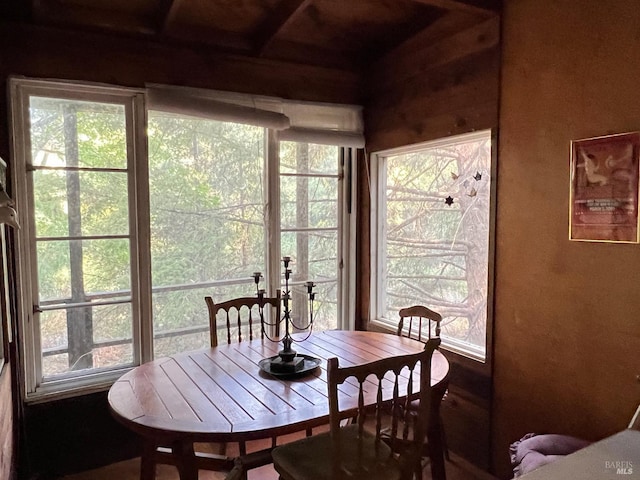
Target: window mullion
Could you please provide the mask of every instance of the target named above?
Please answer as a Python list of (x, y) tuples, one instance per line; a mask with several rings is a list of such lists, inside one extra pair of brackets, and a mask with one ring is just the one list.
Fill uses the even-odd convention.
[(129, 138), (129, 169), (131, 173), (129, 180), (130, 204), (130, 212), (135, 213), (130, 215), (130, 231), (132, 235), (131, 250), (132, 296), (134, 315), (133, 336), (134, 360), (138, 363), (143, 363), (153, 359), (153, 323), (152, 300), (151, 259), (150, 206), (149, 183), (149, 165), (147, 135), (147, 116), (144, 95), (137, 94), (133, 103), (132, 126), (126, 130)]
[(265, 213), (265, 263), (267, 271), (265, 278), (268, 294), (273, 295), (275, 291), (280, 289), (280, 273), (281, 243), (280, 238), (281, 234), (280, 195), (280, 169), (279, 144), (276, 131), (268, 129), (265, 159), (266, 164), (265, 173), (265, 200), (266, 204)]
[(377, 202), (378, 208), (377, 213), (378, 217), (377, 222), (380, 236), (377, 240), (378, 251), (376, 256), (377, 262), (377, 269), (376, 269), (378, 289), (378, 295), (376, 295), (376, 315), (380, 318), (386, 317), (386, 309), (387, 301), (385, 288), (381, 288), (381, 280), (386, 278), (388, 272), (387, 267), (387, 237), (388, 233), (387, 222), (387, 200), (386, 196), (387, 174), (387, 157), (379, 157), (377, 166), (378, 180)]
[(340, 203), (343, 217), (340, 223), (339, 239), (342, 243), (340, 250), (342, 254), (340, 274), (340, 292), (342, 296), (340, 327), (346, 329), (355, 329), (356, 325), (355, 313), (356, 309), (356, 282), (355, 278), (356, 266), (356, 236), (357, 224), (355, 192), (357, 191), (357, 172), (355, 166), (357, 162), (357, 150), (353, 148), (342, 148), (344, 152), (348, 154), (345, 159), (345, 169), (342, 173), (341, 181), (342, 185)]
[(370, 276), (370, 307), (369, 318), (376, 319), (381, 317), (382, 310), (381, 306), (384, 293), (381, 290), (379, 283), (380, 274), (384, 264), (381, 257), (384, 249), (383, 240), (386, 236), (383, 230), (386, 222), (383, 214), (384, 202), (382, 198), (380, 186), (386, 184), (384, 172), (384, 163), (382, 157), (372, 153), (369, 166), (371, 174), (370, 189), (371, 220), (370, 225), (370, 257), (371, 261)]
[(338, 245), (337, 258), (338, 266), (337, 270), (338, 276), (338, 283), (337, 287), (339, 311), (338, 312), (337, 327), (343, 329), (353, 329), (349, 305), (351, 297), (345, 289), (348, 284), (349, 274), (349, 265), (346, 265), (344, 260), (349, 258), (348, 251), (349, 241), (348, 228), (350, 216), (349, 208), (345, 200), (350, 197), (346, 193), (350, 187), (344, 179), (349, 177), (346, 174), (350, 168), (349, 161), (351, 153), (351, 149), (347, 148), (340, 148), (339, 153), (338, 198), (338, 227), (337, 237)]

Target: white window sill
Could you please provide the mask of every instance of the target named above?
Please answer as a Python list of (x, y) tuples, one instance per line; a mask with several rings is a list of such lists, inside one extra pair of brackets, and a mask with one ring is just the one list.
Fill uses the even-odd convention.
[[(442, 342), (440, 348), (449, 351), (478, 362), (482, 363), (486, 363), (486, 349), (481, 347), (464, 342), (454, 338), (441, 335)], [(397, 329), (397, 323), (384, 319), (372, 319), (371, 324), (381, 329), (395, 333)]]
[(36, 404), (100, 392), (108, 390), (114, 382), (134, 367), (127, 367), (106, 372), (102, 372), (91, 375), (81, 376), (71, 379), (52, 380), (44, 382), (38, 386), (34, 392), (28, 392), (25, 398), (25, 402), (29, 404)]

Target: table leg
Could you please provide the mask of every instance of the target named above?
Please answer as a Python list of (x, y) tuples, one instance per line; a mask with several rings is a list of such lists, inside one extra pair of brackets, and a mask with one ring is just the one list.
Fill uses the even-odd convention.
[(144, 440), (141, 458), (140, 480), (155, 480), (156, 468), (155, 453), (156, 455), (156, 447), (155, 443), (149, 440)]
[(434, 428), (430, 428), (427, 437), (428, 444), (432, 478), (434, 480), (446, 480), (446, 473), (445, 469), (442, 432), (439, 425), (435, 425)]
[(446, 480), (446, 475), (444, 457), (444, 448), (445, 450), (442, 420), (440, 412), (440, 405), (447, 391), (448, 385), (448, 381), (445, 384), (434, 390), (433, 388), (430, 405), (430, 419), (427, 434), (428, 453), (430, 458), (431, 470), (433, 480)]
[(198, 480), (198, 468), (192, 442), (185, 442), (177, 441), (172, 444), (172, 450), (176, 458), (176, 466), (178, 470), (180, 480)]

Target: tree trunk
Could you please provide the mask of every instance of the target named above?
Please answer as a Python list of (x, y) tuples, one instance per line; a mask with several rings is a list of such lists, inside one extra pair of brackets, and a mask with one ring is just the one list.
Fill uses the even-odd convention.
[[(92, 312), (91, 307), (67, 309), (68, 362), (70, 370), (79, 370), (93, 367), (92, 348), (93, 341)], [(82, 234), (82, 226), (80, 196), (80, 180), (78, 171), (67, 171), (67, 195), (69, 236), (79, 238)], [(81, 240), (71, 240), (69, 244), (71, 295), (71, 304), (86, 301), (83, 276), (83, 248)], [(77, 113), (75, 107), (64, 106), (64, 115), (65, 156), (67, 166), (75, 167), (79, 165), (77, 125)]]

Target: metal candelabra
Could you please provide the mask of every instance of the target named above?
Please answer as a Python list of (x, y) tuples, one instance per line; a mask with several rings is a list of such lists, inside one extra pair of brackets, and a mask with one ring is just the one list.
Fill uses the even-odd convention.
[[(256, 271), (253, 275), (259, 300), (259, 310), (264, 336), (271, 341), (283, 343), (283, 349), (275, 356), (263, 360), (259, 366), (271, 373), (278, 374), (294, 374), (318, 365), (320, 360), (304, 355), (299, 355), (292, 347), (292, 343), (306, 340), (312, 334), (314, 317), (313, 305), (315, 297), (313, 290), (315, 284), (311, 281), (306, 281), (306, 286), (309, 305), (309, 317), (304, 325), (295, 324), (291, 316), (290, 304), (292, 297), (289, 283), (292, 271), (289, 267), (291, 257), (283, 256), (285, 286), (282, 295), (283, 316), (272, 322), (265, 320), (263, 309), (266, 302), (261, 301), (265, 298), (265, 290), (259, 288), (261, 273)], [(284, 336), (273, 336), (266, 327), (275, 327), (276, 332), (279, 332), (279, 324), (284, 321)], [(301, 331), (307, 331), (307, 335), (302, 338), (294, 338), (292, 334), (294, 329)]]

